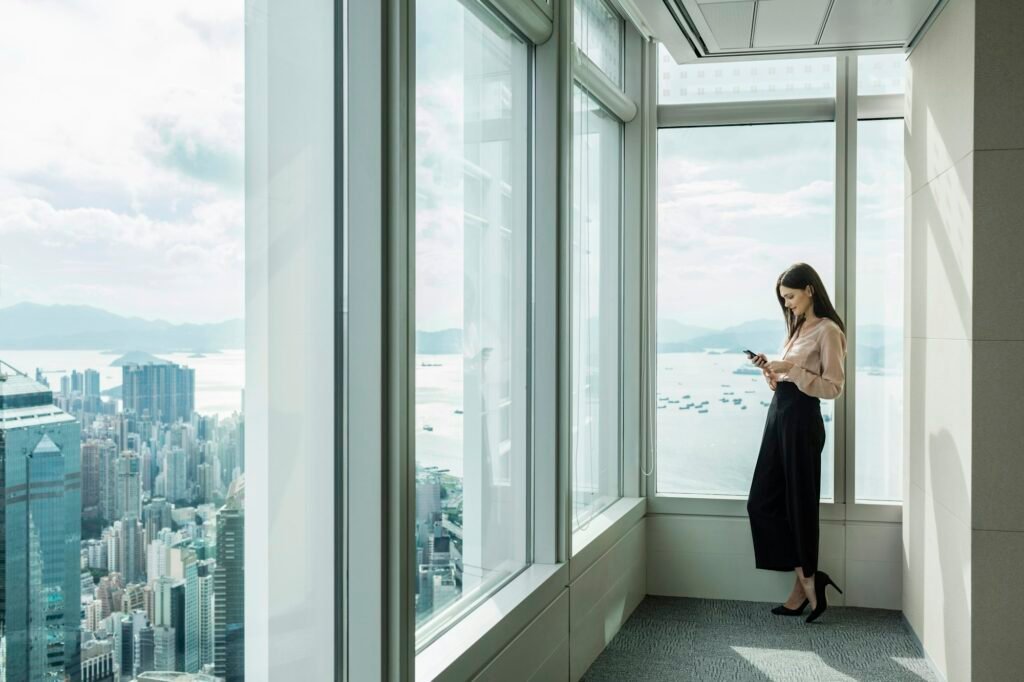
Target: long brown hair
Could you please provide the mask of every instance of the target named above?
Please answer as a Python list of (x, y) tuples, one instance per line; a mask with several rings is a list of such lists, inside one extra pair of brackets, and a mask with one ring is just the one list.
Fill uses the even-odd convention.
[(805, 321), (804, 317), (799, 318), (785, 305), (785, 301), (779, 290), (780, 285), (792, 289), (804, 289), (809, 285), (812, 290), (812, 302), (814, 314), (821, 318), (828, 318), (835, 322), (845, 334), (846, 330), (845, 325), (833, 306), (820, 277), (813, 267), (805, 263), (796, 263), (783, 272), (779, 277), (776, 284), (775, 292), (785, 319), (788, 333), (787, 341), (791, 339)]

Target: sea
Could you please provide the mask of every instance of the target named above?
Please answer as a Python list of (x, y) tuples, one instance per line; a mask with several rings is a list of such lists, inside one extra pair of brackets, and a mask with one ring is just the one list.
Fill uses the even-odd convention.
[[(241, 349), (205, 353), (200, 356), (190, 353), (153, 354), (158, 358), (195, 369), (196, 386), (195, 409), (199, 414), (227, 416), (242, 409), (245, 368), (245, 352)], [(100, 373), (101, 392), (122, 385), (122, 369), (111, 365), (122, 355), (105, 351), (73, 350), (0, 350), (0, 359), (35, 379), (36, 368), (40, 369), (54, 391), (60, 391), (60, 378), (74, 370), (94, 369)]]
[[(761, 374), (742, 354), (713, 351), (658, 354), (656, 427), (657, 465), (654, 484), (660, 494), (720, 497), (747, 497), (769, 407), (773, 394)], [(856, 372), (857, 500), (863, 502), (897, 502), (902, 496), (902, 434), (903, 385), (901, 372), (864, 367)], [(417, 399), (416, 406), (416, 463), (443, 468), (458, 476), (462, 473), (462, 357), (458, 355), (419, 355), (416, 362)], [(822, 500), (834, 499), (835, 401), (820, 401), (827, 437), (822, 456)]]
[[(657, 465), (654, 484), (661, 495), (747, 496), (768, 410), (773, 394), (760, 373), (746, 374), (752, 367), (743, 354), (713, 351), (658, 354), (656, 427)], [(875, 368), (858, 368), (856, 378), (857, 501), (898, 501), (902, 493), (902, 373)], [(461, 477), (463, 468), (463, 384), (462, 355), (418, 355), (416, 361), (416, 456), (418, 465), (439, 467)], [(196, 369), (196, 411), (202, 414), (227, 416), (242, 409), (245, 367), (243, 350), (228, 350), (195, 357), (189, 353), (156, 354), (159, 358)], [(100, 372), (102, 390), (121, 385), (121, 369), (110, 364), (120, 356), (102, 351), (0, 350), (0, 359), (34, 377), (36, 368), (41, 368), (54, 390), (59, 390), (61, 375), (92, 368)], [(822, 456), (822, 499), (833, 497), (834, 401), (820, 401), (828, 438)]]

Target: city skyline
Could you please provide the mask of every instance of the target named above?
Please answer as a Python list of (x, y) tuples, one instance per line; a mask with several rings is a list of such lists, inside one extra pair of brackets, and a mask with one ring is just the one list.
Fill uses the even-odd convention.
[[(101, 399), (100, 373), (90, 368), (70, 370), (53, 388), (38, 367), (34, 379), (5, 365), (0, 380), (0, 445), (8, 447), (0, 490), (7, 498), (18, 489), (19, 470), (33, 487), (63, 477), (64, 496), (26, 495), (26, 503), (37, 506), (31, 518), (61, 517), (70, 526), (17, 524), (17, 508), (8, 503), (7, 524), (0, 524), (0, 549), (5, 553), (7, 608), (0, 616), (0, 648), (5, 649), (0, 679), (41, 680), (55, 664), (71, 679), (107, 681), (118, 671), (125, 682), (154, 669), (207, 674), (229, 682), (244, 679), (244, 418), (239, 412), (224, 418), (204, 416), (193, 409), (196, 386), (189, 368), (170, 363), (122, 366), (125, 379), (140, 389), (120, 409), (116, 400)], [(49, 614), (43, 631), (36, 625), (59, 604), (67, 604), (62, 659), (54, 657), (54, 635), (39, 634), (56, 622)], [(5, 409), (20, 414), (28, 408), (40, 413), (33, 421), (2, 419)], [(28, 651), (50, 651), (48, 668)], [(24, 648), (32, 638), (47, 637), (50, 645)], [(31, 542), (17, 540), (20, 527), (29, 528)], [(23, 577), (11, 572), (24, 565), (37, 567)], [(15, 451), (32, 453), (26, 460), (12, 455)], [(32, 594), (44, 597), (35, 609)], [(54, 544), (59, 536), (67, 546)]]

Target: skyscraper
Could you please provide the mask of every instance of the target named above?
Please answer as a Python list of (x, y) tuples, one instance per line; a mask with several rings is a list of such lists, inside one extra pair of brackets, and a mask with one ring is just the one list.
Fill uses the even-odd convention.
[(132, 451), (125, 451), (117, 460), (117, 486), (116, 490), (117, 502), (117, 509), (122, 519), (141, 519), (141, 511), (140, 459)]
[(122, 396), (125, 412), (133, 412), (140, 417), (148, 413), (150, 418), (171, 424), (181, 419), (190, 420), (194, 407), (195, 386), (194, 381), (194, 370), (171, 363), (150, 363), (142, 365), (129, 364), (122, 366)]
[(0, 374), (0, 495), (6, 504), (0, 507), (0, 607), (0, 630), (6, 638), (6, 679), (30, 682), (52, 678), (77, 680), (81, 678), (80, 645), (80, 581), (79, 577), (81, 513), (80, 426), (71, 416), (53, 406), (52, 391), (21, 374)]
[(239, 477), (230, 488), (227, 501), (217, 514), (217, 555), (214, 576), (214, 673), (228, 682), (242, 682), (244, 678), (244, 477)]
[(199, 611), (198, 616), (198, 629), (199, 663), (200, 668), (213, 663), (214, 657), (213, 580), (215, 565), (213, 560), (198, 561), (197, 568), (198, 602)]
[(100, 458), (100, 443), (95, 440), (89, 440), (81, 445), (82, 500), (82, 512), (83, 518), (93, 518), (99, 514), (100, 488), (100, 475), (101, 471)]
[(85, 397), (100, 397), (100, 375), (98, 371), (91, 369), (86, 369), (84, 373), (84, 380), (83, 393)]

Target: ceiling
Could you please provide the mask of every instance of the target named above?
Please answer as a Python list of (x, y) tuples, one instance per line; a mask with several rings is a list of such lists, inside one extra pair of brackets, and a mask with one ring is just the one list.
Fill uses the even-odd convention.
[(618, 4), (651, 35), (663, 43), (678, 62), (688, 62), (706, 58), (748, 58), (758, 55), (769, 55), (874, 50), (909, 49), (934, 15), (940, 10), (945, 0), (618, 0)]

